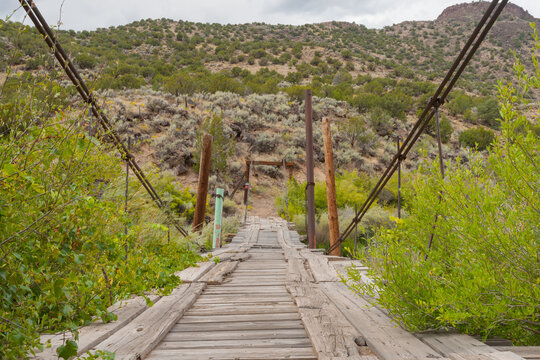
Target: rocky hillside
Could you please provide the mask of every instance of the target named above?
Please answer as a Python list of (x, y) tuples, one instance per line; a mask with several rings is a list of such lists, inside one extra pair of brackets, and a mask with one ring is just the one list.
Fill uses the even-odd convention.
[[(126, 25), (91, 31), (59, 31), (59, 38), (100, 97), (122, 136), (135, 138), (135, 149), (142, 160), (173, 172), (184, 185), (195, 185), (199, 135), (204, 131), (214, 133), (216, 155), (212, 181), (227, 186), (231, 192), (242, 173), (246, 157), (280, 160), (284, 158), (298, 163), (297, 176), (303, 180), (304, 135), (302, 94), (305, 87), (311, 87), (314, 93), (315, 151), (318, 167), (324, 160), (319, 120), (327, 115), (334, 125), (337, 171), (354, 170), (373, 174), (383, 169), (395, 152), (395, 139), (406, 135), (440, 79), (445, 73), (485, 10), (487, 1), (449, 6), (435, 21), (409, 21), (377, 30), (353, 23), (331, 22), (298, 26), (256, 23), (237, 25), (204, 24), (164, 19), (139, 21)], [(509, 4), (466, 71), (443, 111), (443, 134), (445, 158), (467, 158), (466, 147), (489, 138), (490, 128), (497, 129), (497, 104), (494, 98), (494, 85), (499, 78), (509, 76), (514, 59), (511, 50), (525, 57), (531, 45), (529, 22), (540, 23), (522, 8)], [(58, 70), (35, 30), (7, 22), (0, 25), (0, 68), (20, 71), (38, 77)], [(260, 194), (267, 196), (273, 187), (279, 193), (281, 173), (275, 169), (262, 167), (255, 172), (260, 178)], [(431, 128), (405, 164), (408, 169), (416, 168), (423, 150), (433, 157), (436, 149)], [(461, 132), (479, 126), (484, 133), (464, 136)], [(69, 83), (59, 74), (59, 84)]]

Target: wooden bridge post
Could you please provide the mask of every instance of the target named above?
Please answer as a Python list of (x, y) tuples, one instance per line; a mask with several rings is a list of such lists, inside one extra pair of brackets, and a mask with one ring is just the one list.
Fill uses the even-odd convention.
[[(325, 167), (327, 198), (327, 203), (329, 226), (330, 246), (335, 248), (331, 251), (331, 255), (340, 256), (341, 247), (339, 243), (339, 228), (337, 207), (335, 183), (335, 174), (333, 158), (332, 140), (331, 135), (330, 122), (328, 118), (323, 118), (322, 122), (325, 158)], [(339, 244), (334, 247), (337, 242)]]
[(308, 246), (312, 249), (316, 248), (315, 218), (314, 177), (313, 141), (312, 116), (312, 93), (311, 89), (305, 89), (305, 111), (306, 133), (306, 151), (307, 181), (306, 185), (307, 207), (307, 228)]
[(212, 136), (208, 134), (204, 134), (202, 143), (202, 147), (200, 163), (197, 195), (196, 206), (194, 214), (193, 226), (193, 230), (200, 230), (204, 222), (206, 205), (208, 190), (211, 154), (212, 150)]

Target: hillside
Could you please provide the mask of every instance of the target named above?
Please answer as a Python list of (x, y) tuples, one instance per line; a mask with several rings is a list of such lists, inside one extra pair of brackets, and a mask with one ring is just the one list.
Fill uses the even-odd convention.
[[(323, 162), (321, 131), (317, 122), (324, 116), (329, 116), (335, 125), (336, 160), (339, 172), (354, 170), (373, 174), (383, 169), (393, 156), (396, 136), (404, 137), (416, 119), (416, 114), (424, 105), (485, 10), (487, 1), (450, 6), (434, 21), (408, 21), (378, 30), (352, 23), (334, 22), (298, 26), (257, 23), (237, 25), (205, 24), (165, 19), (137, 21), (126, 25), (91, 31), (58, 31), (59, 38), (85, 76), (97, 90), (121, 134), (135, 138), (134, 145), (143, 161), (157, 164), (163, 170), (171, 170), (185, 186), (193, 186), (196, 181), (197, 138), (201, 131), (208, 131), (207, 119), (215, 116), (221, 119), (221, 130), (226, 139), (235, 139), (224, 146), (228, 166), (213, 169), (213, 185), (218, 181), (230, 189), (242, 174), (244, 158), (292, 159), (298, 163), (297, 175), (300, 181), (304, 152), (302, 93), (305, 86), (313, 88), (317, 167)], [(509, 4), (458, 83), (458, 90), (452, 94), (450, 103), (443, 108), (444, 152), (446, 157), (467, 159), (467, 154), (459, 140), (459, 132), (479, 125), (496, 129), (497, 105), (493, 97), (496, 80), (510, 73), (514, 59), (511, 50), (524, 57), (532, 44), (529, 21), (540, 22), (518, 6)], [(8, 21), (0, 28), (0, 65), (39, 76), (58, 70), (36, 31)], [(257, 170), (267, 210), (274, 208), (270, 188), (279, 194), (280, 174), (273, 168)], [(408, 169), (416, 168), (421, 148), (434, 157), (436, 147), (433, 136), (427, 136), (405, 164)], [(60, 74), (58, 82), (68, 84)]]

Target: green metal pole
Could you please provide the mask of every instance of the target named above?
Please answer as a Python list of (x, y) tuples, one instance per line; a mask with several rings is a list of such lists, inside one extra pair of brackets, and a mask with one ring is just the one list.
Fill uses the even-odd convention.
[(214, 221), (213, 244), (213, 248), (221, 247), (221, 236), (222, 231), (221, 227), (222, 223), (222, 216), (223, 202), (224, 190), (220, 188), (216, 189), (215, 213)]

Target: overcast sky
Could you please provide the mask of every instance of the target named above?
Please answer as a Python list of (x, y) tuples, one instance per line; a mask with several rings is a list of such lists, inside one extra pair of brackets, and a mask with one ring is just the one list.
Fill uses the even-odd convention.
[[(199, 22), (216, 22), (224, 24), (231, 23), (262, 22), (274, 24), (302, 24), (336, 20), (354, 22), (365, 25), (370, 28), (378, 28), (408, 20), (433, 20), (449, 5), (461, 3), (465, 1), (445, 0), (275, 0), (233, 0), (227, 1), (217, 0), (34, 0), (50, 25), (57, 25), (61, 14), (62, 29), (89, 30), (101, 27), (126, 24), (136, 20), (150, 18), (167, 18)], [(538, 19), (540, 16), (540, 0), (515, 0), (514, 3), (522, 7)], [(15, 0), (0, 0), (0, 15), (3, 19), (18, 8), (19, 2)], [(11, 19), (20, 21), (24, 11), (19, 8)]]

